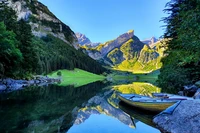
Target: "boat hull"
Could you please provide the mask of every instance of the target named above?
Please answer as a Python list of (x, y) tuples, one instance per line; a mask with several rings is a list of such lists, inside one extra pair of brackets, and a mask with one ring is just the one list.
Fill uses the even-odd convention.
[(127, 104), (137, 108), (150, 111), (157, 112), (161, 112), (170, 106), (171, 106), (175, 103), (178, 101), (174, 101), (172, 102), (173, 101), (165, 102), (153, 102), (137, 101), (129, 100), (129, 99), (122, 97), (124, 96), (119, 95), (119, 99)]

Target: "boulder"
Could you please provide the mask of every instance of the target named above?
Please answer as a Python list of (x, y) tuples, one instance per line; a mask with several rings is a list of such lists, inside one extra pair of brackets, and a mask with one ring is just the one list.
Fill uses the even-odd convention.
[(191, 96), (189, 97), (193, 96), (194, 96), (194, 95), (198, 89), (199, 88), (195, 85), (186, 85), (188, 86), (184, 86), (184, 90), (183, 91), (185, 96)]
[(10, 78), (6, 79), (4, 81), (6, 85), (10, 85), (13, 84), (14, 80)]
[(193, 99), (200, 99), (200, 87), (196, 92), (193, 97), (195, 98)]
[(6, 90), (7, 86), (6, 88), (6, 85), (0, 85), (0, 91), (5, 90)]
[(178, 95), (183, 96), (184, 96), (184, 92), (183, 91), (179, 91), (178, 94)]
[(199, 87), (200, 87), (200, 81), (198, 81), (194, 84)]
[(198, 133), (200, 130), (200, 100), (184, 100), (177, 106), (172, 114), (160, 114), (156, 116), (153, 120), (153, 121), (158, 127), (158, 128), (164, 132), (177, 133)]
[(8, 87), (12, 90), (17, 90), (22, 88), (23, 86), (23, 84), (14, 83)]

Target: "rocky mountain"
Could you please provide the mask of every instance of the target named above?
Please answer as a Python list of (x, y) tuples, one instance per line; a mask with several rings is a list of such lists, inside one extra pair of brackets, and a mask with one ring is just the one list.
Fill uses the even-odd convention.
[(162, 57), (162, 53), (163, 51), (159, 49), (159, 43), (153, 41), (158, 41), (154, 38), (150, 41), (153, 42), (154, 46), (153, 48), (150, 47), (150, 43), (148, 44), (143, 43), (138, 37), (134, 35), (134, 32), (135, 31), (131, 30), (121, 35), (117, 38), (113, 40), (107, 42), (103, 44), (100, 44), (94, 48), (85, 47), (81, 47), (84, 51), (86, 53), (91, 57), (96, 60), (98, 60), (103, 63), (109, 65), (115, 69), (118, 69), (126, 71), (143, 72), (149, 72), (160, 68), (161, 67), (160, 58)]
[[(74, 122), (75, 125), (79, 125), (85, 122), (91, 115), (98, 114), (103, 114), (117, 119), (126, 125), (127, 125), (132, 128), (135, 128), (135, 126), (129, 115), (124, 112), (118, 107), (119, 101), (117, 98), (117, 94), (112, 91), (106, 91), (108, 92), (103, 92), (105, 93), (101, 95), (97, 95), (89, 99), (87, 103), (83, 103), (85, 104), (85, 107), (78, 110), (78, 113), (75, 121)], [(136, 120), (135, 122), (137, 122)]]
[(146, 39), (141, 41), (146, 44), (151, 45), (157, 42), (159, 40), (154, 37), (149, 38), (151, 39)]
[(32, 33), (36, 36), (40, 37), (44, 37), (48, 35), (46, 34), (50, 34), (54, 36), (59, 38), (65, 42), (77, 48), (77, 41), (78, 41), (74, 33), (70, 28), (70, 27), (66, 25), (61, 21), (51, 12), (50, 12), (48, 8), (40, 2), (36, 0), (0, 0), (8, 3), (8, 6), (12, 7), (13, 10), (15, 10), (18, 18), (17, 17), (18, 20), (23, 19), (30, 22), (28, 23), (30, 24), (32, 29)]
[(95, 47), (101, 43), (92, 43), (85, 35), (80, 33), (76, 33), (76, 37), (78, 38), (78, 42), (81, 46), (85, 45), (89, 47)]
[[(11, 40), (11, 36), (14, 40), (9, 42), (14, 45), (12, 50), (13, 55), (9, 59), (18, 67), (14, 67), (11, 63), (6, 63), (9, 61), (0, 62), (0, 76), (3, 72), (3, 75), (16, 77), (16, 74), (20, 78), (27, 75), (36, 74), (47, 74), (60, 69), (68, 69), (72, 70), (75, 68), (79, 68), (93, 73), (100, 74), (106, 70), (98, 62), (92, 59), (87, 55), (80, 50), (78, 50), (78, 40), (74, 32), (70, 28), (61, 21), (43, 4), (36, 0), (0, 0), (0, 8), (1, 12), (0, 19), (0, 24), (3, 30), (3, 34), (7, 35), (3, 38), (6, 40)], [(16, 56), (15, 52), (18, 51), (18, 62), (15, 61)], [(11, 49), (6, 47), (5, 50), (0, 52), (1, 53), (5, 52)], [(4, 56), (2, 60), (7, 60), (8, 56)], [(10, 37), (5, 33), (7, 32), (11, 32)], [(21, 43), (16, 45), (14, 41)], [(9, 72), (10, 69), (13, 72)], [(23, 66), (23, 69), (20, 68)], [(23, 65), (21, 64), (23, 61)]]

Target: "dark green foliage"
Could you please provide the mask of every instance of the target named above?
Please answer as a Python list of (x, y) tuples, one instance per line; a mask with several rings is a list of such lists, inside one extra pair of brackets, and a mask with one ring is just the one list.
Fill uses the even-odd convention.
[(60, 71), (58, 72), (57, 73), (58, 76), (62, 76), (62, 72)]
[(199, 24), (200, 20), (200, 0), (174, 0), (166, 4), (168, 8), (164, 11), (170, 12), (170, 16), (164, 19), (164, 21), (167, 25), (166, 31), (163, 38), (170, 38), (167, 45), (164, 46), (169, 48), (166, 52), (166, 57), (162, 60), (163, 64), (163, 68), (161, 69), (161, 73), (159, 77), (158, 83), (162, 88), (171, 89), (180, 89), (184, 85), (193, 83), (198, 80), (199, 80), (200, 76), (200, 44), (199, 42), (200, 38), (199, 33), (200, 35), (200, 28)]
[[(75, 120), (76, 116), (73, 112), (74, 108), (78, 108), (82, 107), (82, 104), (87, 102), (90, 98), (94, 96), (101, 91), (101, 89), (108, 85), (101, 82), (91, 83), (91, 84), (76, 88), (72, 86), (63, 87), (59, 87), (54, 85), (45, 86), (41, 87), (37, 86), (33, 86), (22, 90), (4, 94), (0, 94), (0, 109), (1, 107), (0, 116), (0, 133), (25, 133), (34, 131), (39, 132), (45, 131), (47, 133), (54, 133), (58, 132), (58, 127), (60, 128), (59, 132), (67, 132), (73, 124), (73, 120)], [(43, 125), (27, 126), (36, 121), (44, 121)]]
[(16, 74), (16, 70), (18, 69), (18, 64), (21, 62), (22, 58), (22, 54), (18, 48), (17, 50), (16, 44), (18, 44), (18, 42), (15, 37), (16, 35), (11, 31), (7, 31), (5, 26), (3, 22), (0, 22), (0, 74), (4, 75), (5, 74), (9, 76), (12, 76)]
[(8, 7), (6, 3), (0, 3), (0, 22), (1, 22), (3, 21), (6, 26), (6, 29), (12, 31), (14, 31), (15, 33), (17, 26), (17, 20), (16, 22), (17, 17), (15, 11), (13, 10), (9, 7)]
[[(30, 76), (33, 74), (46, 74), (59, 69), (71, 69), (78, 68), (98, 74), (102, 73), (106, 70), (96, 62), (79, 50), (74, 49), (74, 48), (60, 39), (55, 37), (51, 35), (42, 38), (34, 37), (32, 34), (31, 27), (27, 22), (23, 20), (17, 21), (16, 13), (4, 3), (0, 3), (1, 12), (0, 17), (0, 21), (4, 21), (0, 23), (0, 75), (7, 76), (17, 78), (21, 78)], [(44, 25), (52, 28), (53, 32), (60, 32), (60, 23), (55, 23), (48, 21), (42, 21)], [(73, 39), (71, 35), (73, 33), (68, 26), (61, 23), (65, 36), (69, 42), (73, 42)], [(37, 18), (33, 17), (31, 18), (37, 21)], [(35, 4), (35, 1), (30, 1)], [(38, 5), (42, 6), (39, 2)]]
[(51, 35), (47, 35), (49, 36), (41, 38), (35, 37), (34, 38), (34, 45), (37, 50), (37, 54), (39, 59), (39, 61), (37, 69), (37, 73), (42, 74), (40, 73), (44, 73), (46, 74), (59, 69), (67, 69), (71, 70), (75, 68), (79, 68), (84, 70), (99, 74), (104, 72), (106, 70), (105, 69), (101, 67), (102, 66), (86, 55), (80, 50), (76, 50), (72, 47), (61, 40)]
[(36, 52), (37, 52), (35, 48), (33, 43), (32, 42), (33, 34), (32, 36), (31, 26), (24, 21), (25, 20), (21, 20), (18, 22), (17, 35), (17, 39), (20, 43), (19, 48), (23, 55), (23, 62), (21, 64), (21, 72), (19, 73), (34, 73), (36, 72), (37, 64), (38, 60)]

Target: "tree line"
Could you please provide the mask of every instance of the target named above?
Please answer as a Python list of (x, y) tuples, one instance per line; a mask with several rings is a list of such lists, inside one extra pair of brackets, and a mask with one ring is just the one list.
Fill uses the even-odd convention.
[(6, 5), (3, 1), (0, 5), (0, 65), (0, 77), (7, 77), (20, 78), (29, 77), (34, 74), (46, 74), (52, 71), (60, 69), (71, 69), (78, 68), (95, 73), (99, 74), (104, 72), (106, 70), (102, 66), (92, 59), (84, 54), (83, 52), (75, 49), (67, 44), (63, 41), (51, 35), (46, 36), (41, 38), (33, 36), (31, 29), (31, 27), (28, 22), (22, 19), (18, 21), (17, 20), (16, 12), (11, 8)]
[(176, 90), (180, 89), (185, 85), (193, 84), (200, 79), (200, 40), (200, 0), (171, 0), (166, 6), (165, 12), (166, 12), (170, 15), (162, 20), (166, 23), (166, 30), (164, 34), (164, 38), (168, 38), (167, 44), (162, 45), (167, 48), (165, 53), (166, 57), (162, 59), (163, 66), (161, 70), (161, 75), (160, 73), (158, 83), (163, 89), (170, 90)]

